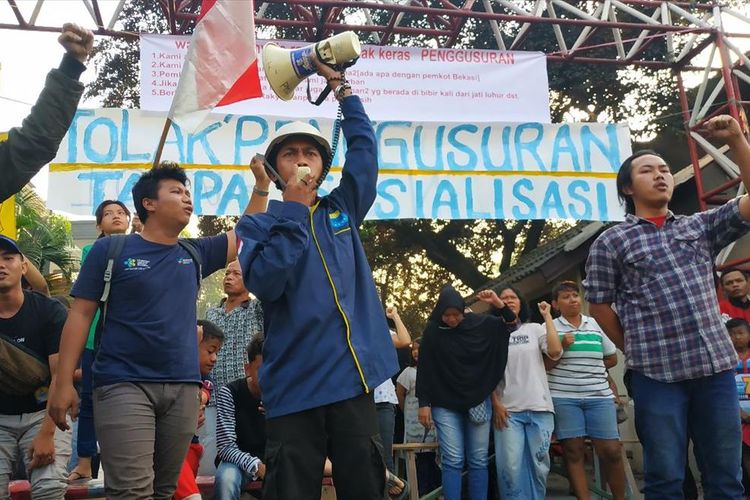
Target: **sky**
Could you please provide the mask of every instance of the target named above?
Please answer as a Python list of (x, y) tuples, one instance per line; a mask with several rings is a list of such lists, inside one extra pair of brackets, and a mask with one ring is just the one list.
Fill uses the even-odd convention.
[[(18, 126), (29, 111), (43, 87), (45, 78), (49, 70), (58, 66), (65, 50), (57, 42), (58, 33), (36, 32), (0, 29), (0, 69), (0, 131), (5, 131), (14, 126)], [(74, 22), (87, 27), (94, 27), (94, 22), (81, 0), (47, 0), (40, 10), (37, 24), (48, 26), (57, 25), (61, 27), (66, 22)], [(45, 167), (32, 181), (41, 198), (46, 199), (48, 187), (48, 169)], [(3, 1), (0, 5), (0, 23), (12, 23), (16, 22), (9, 5)], [(37, 0), (21, 0), (16, 2), (26, 20), (30, 17)], [(103, 19), (107, 22), (114, 11), (117, 1), (99, 1)], [(81, 80), (84, 84), (94, 79), (96, 75), (91, 67), (82, 75)], [(80, 107), (98, 107), (98, 102), (90, 100), (83, 100)]]
[[(36, 99), (43, 86), (45, 75), (52, 68), (57, 66), (64, 52), (56, 40), (58, 34), (0, 29), (0, 69), (0, 131), (4, 131), (13, 126), (17, 126), (28, 113), (31, 105)], [(45, 25), (60, 25), (67, 21), (75, 22), (91, 28), (94, 24), (91, 17), (81, 0), (47, 0), (43, 5), (36, 24)], [(48, 185), (48, 174), (46, 166), (32, 181), (41, 197), (46, 200)], [(117, 0), (100, 0), (99, 5), (106, 24), (117, 6)], [(15, 23), (15, 18), (7, 2), (0, 2), (0, 23)], [(24, 16), (28, 19), (36, 4), (36, 0), (16, 0)], [(81, 78), (85, 84), (95, 78), (95, 70), (90, 67)], [(80, 107), (98, 107), (98, 102), (84, 99)], [(750, 40), (745, 39), (744, 50), (750, 49)], [(730, 22), (726, 29), (731, 29), (739, 25)], [(750, 5), (744, 14), (750, 15)]]

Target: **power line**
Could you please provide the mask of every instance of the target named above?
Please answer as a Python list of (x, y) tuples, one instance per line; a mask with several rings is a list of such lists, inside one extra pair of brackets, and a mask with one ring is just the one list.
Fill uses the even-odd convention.
[(33, 103), (30, 103), (16, 99), (0, 95), (0, 99), (29, 106), (33, 106)]

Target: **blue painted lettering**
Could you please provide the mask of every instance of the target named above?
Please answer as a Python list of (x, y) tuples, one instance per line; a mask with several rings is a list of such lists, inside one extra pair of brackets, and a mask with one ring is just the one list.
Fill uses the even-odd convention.
[(445, 207), (451, 212), (447, 218), (454, 219), (459, 218), (458, 197), (455, 189), (449, 180), (441, 180), (437, 186), (433, 200), (431, 215), (432, 218), (439, 218), (440, 208)]
[(226, 215), (228, 212), (228, 204), (231, 202), (236, 202), (238, 213), (243, 213), (249, 201), (249, 196), (247, 184), (241, 174), (236, 173), (232, 175), (230, 180), (218, 206), (216, 212), (217, 215)]
[[(99, 117), (88, 124), (85, 129), (83, 139), (84, 155), (95, 163), (111, 163), (115, 160), (118, 150), (118, 132), (117, 127), (113, 120), (105, 117)], [(103, 153), (96, 150), (93, 143), (94, 133), (98, 127), (102, 127), (106, 128), (105, 140), (108, 145), (108, 149)], [(98, 134), (100, 139), (102, 134)]]
[(517, 219), (536, 219), (536, 208), (532, 199), (525, 195), (522, 190), (529, 192), (533, 191), (534, 186), (530, 179), (521, 179), (514, 184), (512, 188), (512, 192), (515, 199), (526, 207), (528, 210), (522, 210), (519, 206), (514, 204), (511, 211), (514, 218)]
[(467, 159), (465, 163), (459, 163), (456, 159), (456, 154), (452, 152), (448, 153), (447, 158), (448, 168), (452, 170), (475, 170), (477, 167), (477, 156), (473, 149), (459, 140), (458, 134), (462, 132), (466, 132), (474, 135), (478, 130), (477, 125), (467, 124), (462, 124), (450, 129), (447, 139), (450, 144), (459, 152), (465, 155)]
[(489, 212), (475, 211), (474, 207), (473, 186), (472, 181), (474, 180), (470, 177), (466, 177), (465, 182), (466, 202), (467, 210), (466, 219), (487, 219), (491, 218), (491, 214)]
[[(511, 127), (507, 126), (503, 127), (501, 140), (500, 144), (495, 144), (490, 142), (493, 126), (486, 126), (483, 132), (481, 142), (481, 150), (484, 169), (490, 171), (508, 171), (512, 170), (512, 161), (510, 149), (510, 141)], [(499, 165), (492, 162), (491, 153), (496, 150), (502, 149), (503, 162)], [(497, 148), (494, 146), (502, 146)]]
[[(552, 157), (550, 165), (551, 171), (558, 171), (560, 168), (560, 154), (566, 154), (570, 156), (570, 164), (575, 172), (581, 170), (577, 151), (571, 137), (570, 129), (570, 125), (563, 125), (558, 128), (553, 145)], [(570, 168), (563, 168), (567, 172)], [(566, 163), (564, 167), (568, 166)]]
[(151, 153), (129, 153), (129, 110), (123, 108), (121, 111), (122, 120), (120, 132), (120, 142), (122, 150), (122, 162), (135, 162), (139, 161), (143, 162), (147, 162), (151, 160)]
[[(397, 195), (392, 194), (388, 191), (392, 188), (402, 193), (406, 193), (407, 189), (403, 181), (399, 179), (388, 179), (379, 183), (377, 189), (378, 198), (374, 205), (374, 212), (377, 218), (382, 219), (397, 219), (400, 213), (400, 205)], [(385, 203), (389, 204), (388, 208), (384, 207)]]
[(544, 220), (551, 218), (555, 218), (552, 214), (553, 211), (557, 213), (556, 219), (557, 218), (565, 219), (566, 215), (560, 193), (558, 182), (553, 180), (549, 182), (548, 186), (545, 192), (543, 200), (542, 199), (540, 218)]
[(572, 200), (579, 203), (583, 208), (579, 211), (579, 205), (575, 203), (568, 203), (568, 214), (573, 218), (579, 220), (591, 220), (592, 216), (592, 205), (587, 196), (591, 189), (589, 183), (583, 180), (575, 180), (570, 182), (567, 189), (568, 195)]
[[(242, 116), (238, 118), (235, 128), (234, 164), (237, 165), (247, 163), (241, 159), (242, 148), (251, 148), (259, 146), (268, 140), (269, 130), (268, 124), (266, 120), (260, 117), (254, 116)], [(246, 123), (249, 124), (249, 127), (252, 132), (252, 136), (248, 138), (244, 137)]]
[[(195, 215), (202, 215), (204, 214), (202, 203), (203, 201), (215, 196), (218, 196), (222, 189), (223, 183), (221, 176), (216, 172), (208, 170), (199, 170), (195, 172), (194, 179), (194, 197)], [(210, 181), (212, 186), (207, 190), (206, 181)]]
[[(408, 168), (408, 145), (405, 139), (399, 138), (385, 138), (383, 137), (389, 128), (411, 128), (411, 122), (401, 121), (385, 121), (378, 124), (375, 130), (376, 140), (378, 145), (379, 163), (381, 169), (397, 169)], [(396, 148), (399, 162), (388, 162), (383, 159), (385, 148)], [(383, 147), (380, 147), (381, 141), (385, 147)]]
[(193, 133), (188, 134), (187, 147), (187, 164), (196, 164), (194, 153), (196, 143), (200, 143), (207, 157), (209, 164), (218, 165), (221, 163), (216, 156), (211, 147), (208, 139), (208, 135), (222, 126), (222, 122), (215, 122), (207, 126), (197, 133), (193, 134)]
[[(443, 163), (443, 142), (445, 126), (438, 126), (435, 132), (435, 147), (424, 147), (422, 139), (424, 127), (420, 125), (415, 129), (413, 138), (415, 163), (418, 170), (441, 170), (444, 168)], [(423, 159), (422, 152), (426, 150), (434, 152), (435, 159), (433, 165), (428, 165)]]
[(137, 182), (140, 178), (141, 174), (140, 172), (138, 173), (130, 173), (125, 183), (118, 194), (117, 199), (122, 202), (129, 206), (134, 206), (132, 191), (133, 187)]
[[(538, 150), (541, 144), (544, 134), (544, 128), (542, 124), (536, 123), (522, 123), (517, 126), (514, 135), (514, 141), (516, 149), (516, 160), (517, 162), (516, 169), (522, 172), (525, 168), (523, 155), (524, 151), (528, 152), (536, 163), (536, 167), (542, 171), (546, 171), (546, 168)], [(523, 140), (524, 133), (528, 130), (536, 133), (535, 137)], [(538, 169), (529, 165), (529, 170), (536, 170)]]
[(91, 181), (91, 188), (90, 190), (92, 198), (92, 214), (96, 207), (103, 201), (107, 199), (105, 191), (105, 184), (109, 181), (119, 181), (123, 176), (124, 171), (120, 170), (113, 171), (101, 170), (94, 170), (92, 171), (78, 173), (77, 178), (81, 181)]
[(503, 184), (502, 179), (497, 178), (493, 180), (494, 196), (493, 195), (494, 209), (494, 215), (496, 219), (504, 219), (505, 217), (503, 201), (504, 197), (503, 188)]
[(596, 186), (598, 213), (599, 211), (597, 220), (607, 221), (611, 220), (608, 214), (607, 195), (607, 190), (605, 185), (601, 182), (597, 182)]
[(424, 209), (424, 204), (423, 181), (421, 180), (415, 180), (415, 196), (416, 218), (425, 218)]
[(77, 110), (73, 118), (71, 126), (68, 132), (68, 163), (77, 163), (78, 161), (77, 143), (78, 133), (78, 119), (82, 117), (94, 116), (94, 110)]
[(583, 149), (585, 171), (601, 171), (606, 168), (603, 164), (594, 170), (592, 160), (592, 151), (591, 144), (595, 145), (603, 155), (608, 165), (612, 172), (618, 172), (620, 164), (620, 151), (616, 124), (608, 124), (605, 126), (608, 144), (607, 144), (592, 131), (589, 125), (582, 126), (581, 131), (581, 138)]

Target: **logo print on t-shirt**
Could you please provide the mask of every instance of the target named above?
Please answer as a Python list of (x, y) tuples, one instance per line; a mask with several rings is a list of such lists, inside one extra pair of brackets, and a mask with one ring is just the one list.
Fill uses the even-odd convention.
[(177, 261), (178, 264), (185, 265), (190, 265), (193, 263), (193, 259), (191, 258), (178, 258)]
[(529, 342), (529, 336), (524, 334), (525, 335), (519, 335), (511, 336), (510, 339), (509, 344), (512, 345), (528, 344)]
[(150, 269), (149, 260), (132, 258), (128, 258), (123, 261), (123, 264), (126, 271), (140, 271)]

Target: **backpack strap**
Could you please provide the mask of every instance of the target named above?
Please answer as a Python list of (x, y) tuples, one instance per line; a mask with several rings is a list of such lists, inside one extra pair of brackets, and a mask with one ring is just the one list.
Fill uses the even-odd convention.
[(198, 249), (193, 241), (188, 239), (179, 239), (178, 244), (190, 255), (195, 265), (196, 272), (197, 288), (200, 292), (202, 277), (202, 263), (200, 253)]
[(106, 319), (108, 302), (115, 263), (119, 258), (124, 247), (127, 235), (123, 234), (116, 234), (108, 237), (110, 240), (106, 258), (106, 266), (103, 277), (104, 285), (103, 292), (100, 300), (102, 312), (100, 317), (99, 326), (103, 325)]

